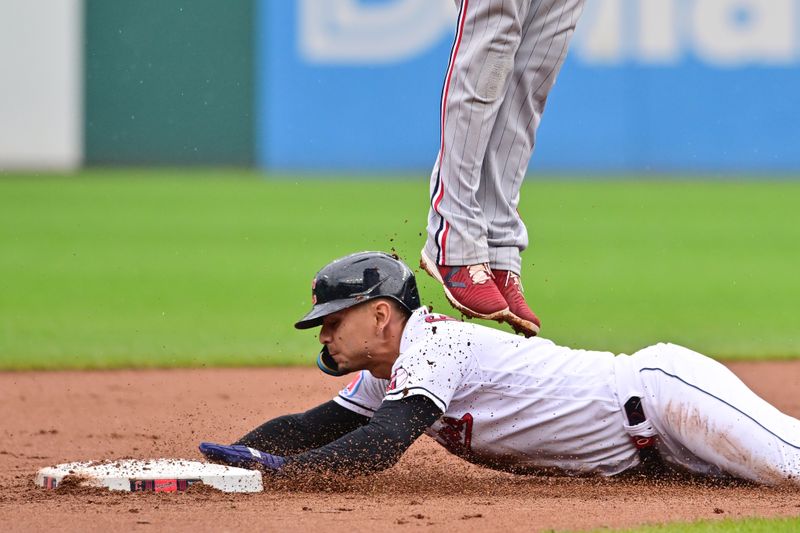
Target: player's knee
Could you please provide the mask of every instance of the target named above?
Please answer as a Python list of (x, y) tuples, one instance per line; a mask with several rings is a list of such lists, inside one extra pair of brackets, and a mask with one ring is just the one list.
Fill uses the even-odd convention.
[(513, 53), (504, 50), (500, 51), (490, 51), (487, 56), (486, 62), (480, 73), (476, 87), (476, 94), (479, 100), (488, 103), (494, 102), (505, 92), (509, 75), (513, 67)]

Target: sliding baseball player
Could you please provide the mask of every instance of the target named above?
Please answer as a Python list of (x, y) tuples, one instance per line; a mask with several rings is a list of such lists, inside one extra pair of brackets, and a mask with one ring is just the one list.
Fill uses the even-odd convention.
[(724, 366), (685, 347), (659, 343), (629, 355), (573, 349), (539, 337), (525, 338), (433, 313), (421, 306), (413, 273), (400, 260), (379, 252), (361, 252), (334, 261), (319, 271), (312, 286), (313, 309), (295, 325), (300, 329), (319, 327), (319, 368), (331, 375), (352, 374), (353, 380), (335, 398), (306, 412), (279, 417), (258, 427), (231, 445), (201, 443), (200, 449), (210, 460), (236, 466), (255, 467), (282, 477), (322, 471), (358, 475), (389, 468), (423, 432), (455, 454), (471, 462), (507, 471), (612, 476), (635, 468), (654, 473), (670, 468), (713, 477), (742, 479), (770, 485), (800, 483), (800, 421), (782, 413), (755, 394)]

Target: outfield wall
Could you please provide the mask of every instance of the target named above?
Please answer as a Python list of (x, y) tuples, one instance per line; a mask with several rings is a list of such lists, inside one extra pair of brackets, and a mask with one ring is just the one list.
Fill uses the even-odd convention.
[[(256, 166), (272, 171), (375, 172), (396, 171), (427, 172), (436, 157), (440, 92), (451, 45), (456, 12), (452, 0), (149, 0), (1, 0), (0, 19), (0, 168), (71, 168), (82, 162), (89, 165), (213, 165)], [(655, 172), (798, 173), (800, 161), (800, 0), (588, 0), (567, 61), (548, 103), (531, 166), (533, 172)]]
[(82, 2), (78, 0), (1, 0), (0, 5), (0, 171), (30, 168), (53, 169), (69, 169), (80, 165), (83, 151), (82, 140), (83, 119), (82, 102)]
[(86, 162), (90, 165), (251, 165), (253, 161), (254, 134), (253, 129), (253, 2), (249, 0), (216, 1), (209, 0), (86, 0)]
[[(549, 171), (674, 171), (757, 172), (800, 171), (800, 0), (589, 0), (575, 35), (572, 50), (548, 104), (531, 169)], [(290, 169), (417, 169), (431, 166), (436, 156), (440, 90), (451, 43), (456, 12), (452, 0), (403, 0), (376, 2), (345, 0), (266, 1), (261, 23), (261, 78), (258, 157), (263, 166)]]

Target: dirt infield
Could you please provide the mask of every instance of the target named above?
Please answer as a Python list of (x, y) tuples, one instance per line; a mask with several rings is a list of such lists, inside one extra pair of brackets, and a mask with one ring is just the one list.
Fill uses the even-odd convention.
[[(123, 494), (94, 489), (50, 491), (33, 486), (33, 475), (42, 466), (78, 460), (169, 457), (200, 459), (196, 446), (200, 440), (230, 441), (274, 415), (303, 409), (329, 399), (347, 380), (331, 379), (312, 369), (229, 369), (223, 370), (184, 370), (0, 374), (0, 520), (5, 530), (194, 530), (368, 531), (382, 529), (486, 531), (587, 529), (705, 518), (800, 515), (800, 490), (762, 488), (742, 484), (718, 486), (700, 482), (658, 482), (639, 479), (582, 479), (527, 477), (495, 472), (465, 464), (423, 436), (396, 467), (382, 474), (348, 483), (318, 483), (302, 486), (268, 485), (263, 494), (237, 495), (199, 489), (177, 494)], [(731, 368), (758, 393), (784, 411), (800, 418), (800, 362), (730, 364)]]

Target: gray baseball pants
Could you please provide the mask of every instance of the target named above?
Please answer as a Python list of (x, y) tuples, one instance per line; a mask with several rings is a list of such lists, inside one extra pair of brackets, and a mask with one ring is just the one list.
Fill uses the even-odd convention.
[(565, 57), (585, 0), (456, 0), (459, 10), (456, 34), (442, 92), (440, 150), (431, 175), (429, 212), (425, 253), (438, 264), (454, 266), (487, 263), (494, 269), (521, 271), (520, 252), (528, 246), (527, 230), (517, 210), (520, 188), (528, 166), (545, 103)]

